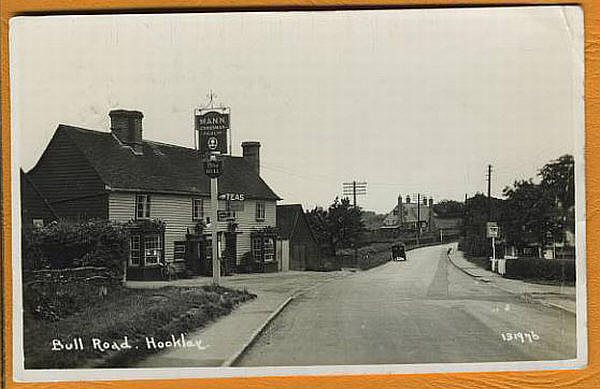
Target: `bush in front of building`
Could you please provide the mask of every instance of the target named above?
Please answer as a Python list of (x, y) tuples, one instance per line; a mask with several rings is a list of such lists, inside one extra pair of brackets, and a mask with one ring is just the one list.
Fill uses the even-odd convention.
[(60, 220), (41, 228), (23, 229), (22, 252), (22, 268), (25, 273), (36, 270), (51, 269), (63, 269), (90, 266), (107, 268), (112, 278), (116, 280), (121, 280), (128, 251), (128, 232), (125, 224), (106, 220), (92, 220), (79, 222), (66, 220)]
[(535, 258), (520, 258), (518, 259), (507, 260), (505, 278), (524, 279), (546, 281), (557, 281), (563, 283), (575, 284), (575, 259), (554, 259), (554, 260)]

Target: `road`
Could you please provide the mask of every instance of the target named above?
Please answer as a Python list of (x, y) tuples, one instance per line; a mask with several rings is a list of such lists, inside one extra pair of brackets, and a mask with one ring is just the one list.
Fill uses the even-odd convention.
[[(269, 326), (235, 366), (279, 366), (422, 363), (515, 361), (568, 359), (576, 357), (576, 321), (574, 315), (533, 303), (527, 303), (510, 294), (465, 274), (449, 262), (446, 255), (447, 246), (436, 246), (409, 251), (407, 262), (391, 262), (365, 272), (330, 282), (294, 300)], [(531, 337), (514, 339), (514, 333), (528, 333)]]

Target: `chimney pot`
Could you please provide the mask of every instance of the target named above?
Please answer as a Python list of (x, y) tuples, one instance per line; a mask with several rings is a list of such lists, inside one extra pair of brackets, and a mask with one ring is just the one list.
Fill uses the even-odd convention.
[(250, 164), (257, 175), (260, 175), (260, 142), (256, 141), (246, 141), (242, 143), (243, 157)]

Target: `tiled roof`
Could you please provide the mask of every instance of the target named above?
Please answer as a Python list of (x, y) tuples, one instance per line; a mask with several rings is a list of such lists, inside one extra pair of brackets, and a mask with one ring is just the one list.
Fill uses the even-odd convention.
[(276, 224), (279, 231), (280, 236), (284, 239), (289, 239), (293, 232), (297, 224), (298, 218), (302, 216), (303, 212), (302, 206), (299, 204), (290, 204), (288, 205), (278, 205), (276, 211)]
[[(210, 180), (204, 173), (202, 162), (194, 149), (143, 140), (143, 155), (135, 155), (129, 147), (123, 146), (110, 132), (95, 131), (61, 124), (56, 132), (65, 132), (95, 169), (105, 184), (114, 189), (137, 190), (153, 192), (196, 194), (210, 195)], [(224, 166), (222, 175), (219, 179), (219, 192), (243, 192), (248, 197), (269, 200), (280, 200), (279, 196), (255, 173), (251, 166), (243, 157), (223, 156)]]

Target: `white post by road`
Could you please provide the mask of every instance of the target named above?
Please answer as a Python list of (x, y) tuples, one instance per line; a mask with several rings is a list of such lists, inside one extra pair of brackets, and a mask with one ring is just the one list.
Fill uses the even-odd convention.
[(495, 262), (496, 258), (495, 243), (495, 237), (490, 238), (492, 239), (492, 252), (493, 256), (492, 257)]
[(211, 244), (212, 252), (212, 264), (213, 282), (216, 286), (220, 284), (220, 262), (218, 256), (218, 238), (217, 234), (218, 222), (218, 183), (217, 178), (211, 178), (211, 221), (212, 229), (211, 227), (212, 246)]

